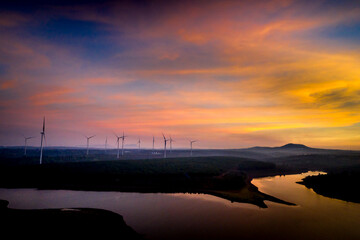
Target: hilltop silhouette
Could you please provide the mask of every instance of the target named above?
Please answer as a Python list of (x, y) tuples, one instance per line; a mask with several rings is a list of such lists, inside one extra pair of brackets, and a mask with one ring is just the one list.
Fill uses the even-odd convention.
[(286, 149), (311, 149), (311, 148), (305, 145), (301, 144), (287, 143), (289, 144), (284, 145), (280, 147), (277, 148)]

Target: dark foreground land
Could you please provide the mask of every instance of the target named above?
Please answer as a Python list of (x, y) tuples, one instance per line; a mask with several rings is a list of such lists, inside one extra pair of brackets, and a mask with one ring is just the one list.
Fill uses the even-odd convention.
[(356, 166), (358, 167), (353, 167), (346, 170), (339, 170), (335, 172), (331, 172), (326, 175), (310, 176), (306, 177), (299, 183), (304, 185), (309, 188), (312, 188), (315, 192), (319, 194), (327, 197), (334, 198), (351, 202), (360, 203), (360, 193), (359, 189), (360, 183), (360, 166)]
[(63, 209), (22, 210), (8, 208), (8, 202), (4, 200), (0, 200), (0, 212), (1, 232), (3, 236), (9, 239), (25, 238), (48, 239), (62, 239), (78, 237), (82, 239), (86, 237), (93, 239), (99, 238), (104, 239), (122, 239), (137, 240), (144, 239), (126, 224), (122, 216), (106, 210), (85, 208)]

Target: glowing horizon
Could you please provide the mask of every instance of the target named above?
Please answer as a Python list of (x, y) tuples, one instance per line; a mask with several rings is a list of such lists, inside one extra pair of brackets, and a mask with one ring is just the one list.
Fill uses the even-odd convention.
[(21, 1), (8, 1), (0, 9), (0, 145), (11, 146), (24, 144), (22, 135), (38, 137), (27, 144), (39, 146), (43, 115), (47, 120), (47, 146), (85, 146), (84, 135), (97, 135), (92, 141), (94, 147), (103, 145), (107, 135), (109, 147), (115, 146), (114, 132), (128, 134), (127, 144), (135, 144), (140, 137), (144, 148), (152, 148), (152, 136), (157, 137), (156, 147), (162, 146), (161, 133), (172, 136), (175, 140), (174, 148), (188, 148), (188, 138), (199, 140), (195, 148), (240, 148), (256, 146), (279, 146), (290, 142), (325, 148), (360, 149), (360, 4), (356, 1), (336, 1), (330, 0), (308, 1), (284, 0), (234, 1), (145, 1), (112, 1), (90, 1), (86, 4), (80, 1), (58, 1), (52, 4), (36, 1), (32, 4)]

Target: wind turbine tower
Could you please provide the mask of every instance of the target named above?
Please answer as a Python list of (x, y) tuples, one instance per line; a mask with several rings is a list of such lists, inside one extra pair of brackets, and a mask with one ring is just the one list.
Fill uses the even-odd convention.
[(141, 141), (139, 137), (138, 142), (138, 148), (140, 152), (140, 149)]
[(45, 117), (43, 117), (43, 128), (41, 134), (41, 139), (40, 154), (40, 166), (42, 163), (43, 150), (43, 146), (45, 139)]
[(170, 144), (170, 154), (172, 151), (172, 142), (174, 141), (170, 135), (170, 140), (169, 138)]
[(190, 154), (191, 157), (193, 154), (192, 149), (193, 151), (193, 143), (198, 141), (196, 140), (189, 140), (191, 149)]
[(105, 153), (107, 153), (107, 137), (106, 135), (105, 144)]
[(124, 141), (127, 136), (124, 135), (124, 131), (123, 134), (120, 138), (122, 139), (122, 156), (124, 156)]
[(153, 135), (153, 144), (152, 149), (154, 153), (154, 149), (155, 139)]
[(117, 136), (115, 133), (114, 133), (117, 139), (117, 151), (118, 149), (117, 153), (117, 157), (119, 160), (119, 141), (122, 137)]
[(166, 158), (166, 146), (168, 140), (169, 142), (169, 139), (166, 139), (165, 135), (163, 134), (162, 133), (164, 140), (164, 158)]
[(26, 137), (24, 136), (25, 143), (24, 148), (24, 154), (25, 158), (27, 154), (27, 142), (30, 138), (31, 139), (35, 137)]
[(89, 137), (85, 136), (87, 139), (87, 150), (86, 154), (88, 157), (89, 149), (89, 140), (94, 137), (96, 136), (94, 135)]

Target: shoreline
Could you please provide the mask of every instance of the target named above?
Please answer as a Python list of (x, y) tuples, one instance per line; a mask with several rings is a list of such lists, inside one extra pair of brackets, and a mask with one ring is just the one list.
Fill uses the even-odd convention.
[(266, 208), (265, 200), (291, 205), (293, 204), (260, 192), (251, 182), (254, 176), (266, 176), (299, 172), (293, 170), (287, 171), (278, 168), (273, 164), (241, 158), (227, 157), (212, 157), (202, 158), (163, 159), (136, 161), (114, 161), (71, 163), (64, 163), (24, 166), (11, 166), (0, 170), (0, 187), (13, 188), (30, 188), (60, 190), (107, 191), (151, 193), (205, 193), (226, 199), (230, 201), (250, 203), (260, 207)]
[(339, 173), (335, 173), (323, 174), (312, 176), (308, 176), (302, 179), (302, 181), (296, 183), (303, 185), (308, 188), (313, 190), (316, 193), (322, 196), (326, 197), (340, 200), (348, 202), (360, 203), (360, 195), (359, 191), (356, 191), (360, 183), (360, 172), (343, 172)]
[(83, 191), (104, 192), (113, 192), (136, 193), (144, 193), (142, 194), (151, 193), (173, 194), (177, 193), (202, 194), (206, 194), (221, 198), (230, 201), (230, 202), (247, 203), (255, 205), (261, 208), (265, 208), (269, 207), (265, 203), (265, 201), (269, 201), (290, 206), (296, 206), (296, 204), (289, 202), (280, 199), (259, 191), (257, 187), (250, 182), (241, 188), (225, 190), (219, 189), (199, 189), (177, 190), (153, 189), (137, 187), (131, 187), (123, 188), (107, 186), (99, 186), (95, 187), (83, 186), (83, 187), (78, 185), (76, 186), (49, 187), (0, 187), (6, 189), (26, 189), (47, 190), (55, 190)]

